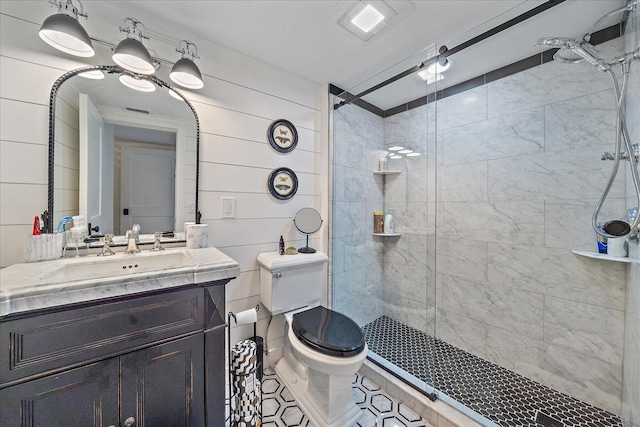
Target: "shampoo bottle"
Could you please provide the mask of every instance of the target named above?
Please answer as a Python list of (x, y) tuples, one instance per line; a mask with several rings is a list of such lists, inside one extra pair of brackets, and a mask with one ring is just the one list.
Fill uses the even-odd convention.
[(393, 234), (394, 232), (394, 222), (393, 218), (392, 211), (391, 209), (388, 209), (384, 219), (384, 233), (387, 234)]

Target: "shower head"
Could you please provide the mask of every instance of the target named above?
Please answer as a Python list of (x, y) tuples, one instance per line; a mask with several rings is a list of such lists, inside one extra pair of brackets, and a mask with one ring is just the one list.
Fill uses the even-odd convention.
[(578, 63), (585, 60), (591, 64), (591, 65), (600, 67), (606, 63), (601, 59), (597, 58), (595, 48), (587, 42), (579, 42), (573, 39), (557, 37), (547, 37), (539, 39), (536, 45), (542, 47), (559, 48), (559, 50), (554, 54), (553, 59), (564, 63)]

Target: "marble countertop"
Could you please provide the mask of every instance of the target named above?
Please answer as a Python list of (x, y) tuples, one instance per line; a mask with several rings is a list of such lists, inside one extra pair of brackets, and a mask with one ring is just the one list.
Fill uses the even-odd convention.
[(216, 248), (210, 247), (199, 249), (175, 248), (157, 252), (145, 251), (135, 254), (118, 253), (112, 256), (100, 257), (93, 255), (75, 258), (67, 258), (50, 261), (16, 264), (0, 270), (0, 317), (23, 312), (100, 299), (193, 284), (199, 284), (236, 277), (240, 274), (239, 264)]

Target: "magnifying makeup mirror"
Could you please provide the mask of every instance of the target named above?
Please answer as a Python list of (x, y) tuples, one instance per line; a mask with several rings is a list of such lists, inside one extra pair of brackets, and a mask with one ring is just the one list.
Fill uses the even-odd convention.
[(301, 208), (296, 214), (294, 218), (294, 223), (296, 227), (301, 233), (306, 234), (306, 246), (298, 249), (298, 253), (305, 253), (310, 254), (317, 252), (314, 248), (309, 247), (309, 235), (316, 233), (320, 228), (323, 221), (319, 212), (312, 208)]

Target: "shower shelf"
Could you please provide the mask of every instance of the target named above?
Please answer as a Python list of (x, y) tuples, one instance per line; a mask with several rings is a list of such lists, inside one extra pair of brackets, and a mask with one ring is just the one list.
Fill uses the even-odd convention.
[(389, 171), (374, 171), (372, 172), (376, 175), (396, 175), (401, 173), (401, 171), (387, 170)]
[(390, 237), (397, 237), (402, 235), (399, 233), (373, 233), (373, 236)]
[(571, 250), (572, 253), (582, 256), (590, 258), (619, 262), (626, 263), (630, 263), (631, 261), (628, 257), (618, 257), (600, 253), (596, 252), (586, 251), (575, 250)]

